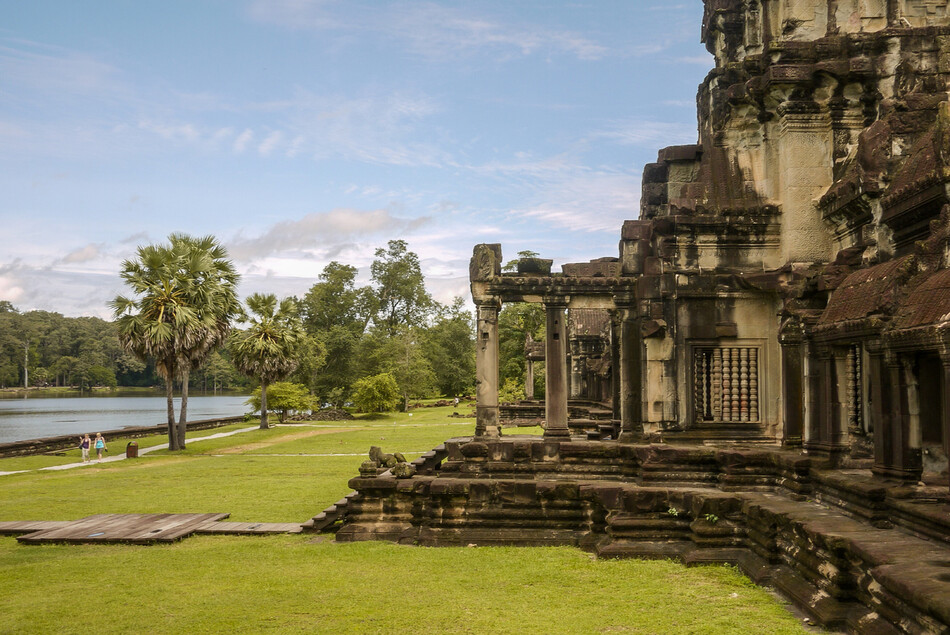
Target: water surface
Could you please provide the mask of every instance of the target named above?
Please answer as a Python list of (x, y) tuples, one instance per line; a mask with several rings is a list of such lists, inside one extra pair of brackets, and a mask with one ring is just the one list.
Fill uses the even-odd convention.
[[(113, 396), (61, 396), (44, 396), (32, 394), (26, 397), (0, 398), (0, 443), (67, 434), (82, 434), (133, 426), (159, 425), (166, 422), (166, 399), (162, 396), (117, 395)], [(241, 415), (250, 410), (246, 395), (188, 395), (188, 421)], [(180, 399), (175, 398), (176, 420), (179, 413)]]

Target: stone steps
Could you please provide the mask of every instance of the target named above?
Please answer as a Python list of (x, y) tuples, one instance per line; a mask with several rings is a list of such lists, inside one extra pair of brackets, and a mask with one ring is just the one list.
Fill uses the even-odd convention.
[[(904, 623), (908, 632), (947, 632), (950, 621), (950, 545), (914, 536), (899, 529), (879, 529), (834, 509), (809, 501), (797, 501), (776, 493), (742, 492), (733, 495), (734, 503), (742, 504), (740, 513), (729, 513), (711, 523), (695, 517), (687, 526), (685, 518), (662, 519), (660, 512), (644, 510), (608, 514), (606, 532), (608, 539), (599, 542), (595, 550), (600, 557), (678, 558), (689, 564), (719, 562), (737, 565), (758, 584), (772, 584), (823, 627), (863, 633), (898, 633), (893, 624)], [(643, 504), (647, 500), (660, 507), (663, 489), (628, 497), (624, 504)], [(704, 508), (704, 493), (696, 489), (690, 496), (683, 514), (695, 515)], [(708, 531), (702, 532), (702, 524), (718, 527), (724, 547), (709, 548)], [(683, 498), (668, 504), (685, 504)], [(725, 502), (719, 494), (717, 504)], [(673, 500), (676, 492), (667, 491)]]
[(350, 493), (312, 518), (301, 525), (303, 531), (312, 532), (324, 532), (333, 531), (339, 527), (335, 526), (338, 521), (342, 521), (349, 508), (352, 501), (359, 498), (360, 494), (354, 491)]

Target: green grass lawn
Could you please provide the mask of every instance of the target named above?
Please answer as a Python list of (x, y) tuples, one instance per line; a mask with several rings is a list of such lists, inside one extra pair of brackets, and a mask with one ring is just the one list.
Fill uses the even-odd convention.
[[(657, 633), (801, 633), (801, 626), (771, 596), (728, 567), (686, 568), (670, 562), (600, 561), (574, 548), (416, 548), (382, 543), (334, 544), (330, 536), (303, 535), (262, 537), (196, 536), (171, 545), (142, 547), (121, 545), (25, 546), (8, 537), (0, 538), (0, 633), (257, 632), (386, 633), (407, 629), (440, 633), (577, 633), (600, 632)], [(62, 520), (109, 512), (230, 512), (234, 521), (304, 521), (345, 494), (370, 444), (380, 445), (385, 451), (422, 452), (450, 437), (471, 434), (475, 422), (447, 418), (450, 408), (333, 423), (287, 426), (191, 444), (186, 452), (175, 456), (150, 454), (139, 459), (56, 472), (33, 472), (0, 477), (0, 520)]]
[[(0, 458), (0, 472), (38, 469), (44, 467), (73, 463), (81, 461), (81, 452), (78, 446), (78, 434), (77, 437), (77, 447), (48, 454), (32, 456)], [(109, 439), (107, 445), (109, 451), (106, 455), (124, 454), (128, 442), (135, 441), (142, 448), (167, 443), (167, 434), (157, 434), (133, 439), (129, 437), (118, 437)], [(211, 429), (186, 432), (186, 440), (244, 428), (257, 424), (256, 420), (252, 422), (232, 424)], [(90, 449), (90, 456), (95, 459), (95, 449)]]

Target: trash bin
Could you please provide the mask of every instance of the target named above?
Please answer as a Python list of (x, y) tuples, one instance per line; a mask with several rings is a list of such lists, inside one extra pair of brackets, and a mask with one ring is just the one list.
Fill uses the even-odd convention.
[(131, 441), (127, 444), (126, 451), (126, 458), (138, 458), (138, 445), (136, 441)]

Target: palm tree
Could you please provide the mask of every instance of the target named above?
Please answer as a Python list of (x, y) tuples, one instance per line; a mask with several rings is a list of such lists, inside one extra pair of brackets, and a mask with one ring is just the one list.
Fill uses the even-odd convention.
[[(172, 233), (167, 244), (139, 246), (137, 257), (123, 262), (120, 275), (133, 291), (133, 297), (118, 296), (111, 303), (117, 323), (120, 341), (126, 349), (141, 359), (154, 358), (157, 371), (166, 383), (169, 448), (173, 450), (183, 449), (185, 445), (188, 381), (191, 369), (198, 367), (216, 347), (223, 343), (230, 329), (230, 320), (240, 312), (235, 289), (239, 278), (223, 247), (211, 236), (196, 238), (183, 234)], [(177, 428), (174, 421), (173, 386), (176, 378), (182, 381), (181, 416)]]
[(251, 314), (248, 318), (250, 325), (248, 329), (235, 335), (231, 340), (230, 347), (235, 365), (242, 373), (261, 380), (261, 408), (260, 429), (268, 429), (266, 389), (270, 383), (281, 380), (294, 371), (297, 366), (296, 349), (304, 336), (302, 325), (294, 301), (287, 297), (278, 304), (275, 294), (252, 294), (246, 300), (247, 307)]

